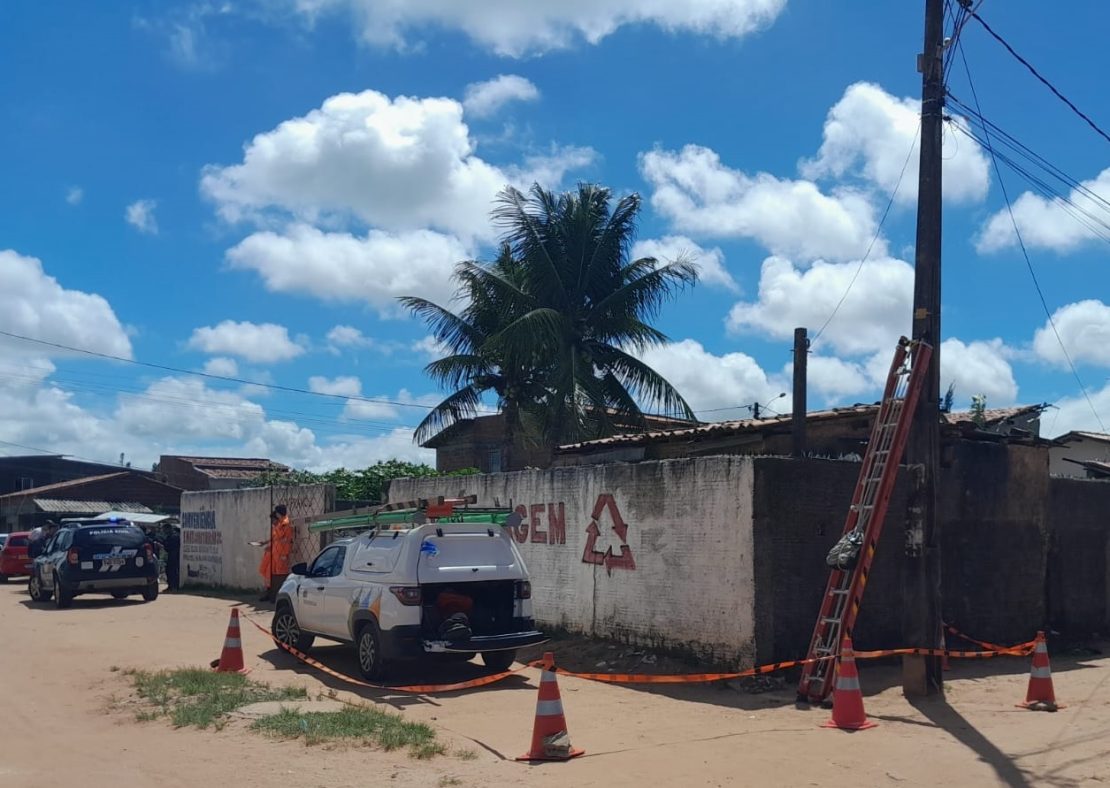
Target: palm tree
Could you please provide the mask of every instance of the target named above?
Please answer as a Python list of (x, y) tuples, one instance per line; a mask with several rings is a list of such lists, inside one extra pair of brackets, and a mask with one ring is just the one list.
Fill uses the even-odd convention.
[[(484, 395), (493, 392), (507, 420), (507, 439), (510, 445), (520, 420), (519, 403), (529, 398), (534, 399), (544, 394), (537, 382), (541, 367), (532, 359), (527, 363), (508, 363), (494, 352), (490, 340), (520, 312), (520, 306), (473, 272), (484, 267), (479, 263), (460, 263), (455, 274), (459, 287), (457, 298), (467, 303), (459, 315), (422, 297), (403, 297), (399, 299), (404, 306), (428, 323), (433, 336), (449, 350), (448, 355), (427, 365), (425, 371), (438, 385), (453, 392), (430, 412), (416, 428), (415, 441), (422, 443), (457, 421), (477, 415)], [(524, 284), (523, 269), (513, 258), (508, 247), (503, 245), (497, 259), (489, 268), (501, 280), (519, 285)]]
[(629, 259), (641, 198), (633, 193), (614, 202), (609, 189), (584, 183), (575, 191), (556, 195), (535, 184), (527, 196), (509, 186), (500, 193), (492, 216), (504, 238), (500, 255), (493, 265), (468, 260), (457, 265), (456, 277), (469, 304), (460, 316), (422, 299), (406, 298), (402, 303), (429, 322), (433, 335), (451, 349), (451, 355), (426, 368), (436, 381), (455, 390), (418, 427), (417, 440), (423, 440), (445, 425), (476, 413), (483, 393), (494, 391), (510, 425), (553, 443), (570, 442), (646, 426), (641, 406), (690, 419), (693, 413), (678, 391), (636, 356), (647, 348), (667, 342), (667, 337), (649, 323), (668, 299), (697, 280), (697, 269), (685, 259), (664, 263), (652, 258)]

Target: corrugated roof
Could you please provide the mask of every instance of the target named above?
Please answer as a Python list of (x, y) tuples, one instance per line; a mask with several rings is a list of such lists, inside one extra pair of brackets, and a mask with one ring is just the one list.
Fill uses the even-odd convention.
[(171, 520), (178, 520), (177, 516), (173, 515), (158, 514), (142, 512), (117, 510), (113, 509), (97, 516), (95, 519), (100, 520), (108, 520), (114, 518), (120, 518), (127, 519), (135, 523), (144, 524), (156, 524)]
[(100, 514), (107, 511), (114, 510), (126, 513), (130, 512), (146, 514), (152, 514), (153, 510), (142, 504), (131, 502), (86, 501), (66, 499), (34, 498), (33, 502), (42, 512), (59, 513), (88, 514)]
[[(750, 419), (716, 422), (688, 428), (627, 434), (560, 446), (555, 452), (561, 454), (676, 440), (690, 440), (720, 437), (748, 432), (757, 433), (790, 428), (792, 417), (788, 415), (758, 420)], [(807, 414), (807, 424), (857, 417), (870, 417), (879, 409), (877, 404), (853, 406), (822, 411), (814, 411)], [(988, 425), (998, 425), (1010, 419), (1043, 409), (1039, 404), (1009, 408), (991, 409), (984, 412), (984, 422)], [(970, 412), (942, 414), (948, 424), (972, 423), (973, 419)]]
[(90, 476), (28, 489), (0, 496), (0, 500), (7, 498), (30, 497), (43, 492), (50, 492), (82, 486), (89, 483), (101, 481), (128, 475), (131, 471), (123, 470), (118, 472), (94, 476)]
[(1083, 431), (1071, 431), (1055, 439), (1057, 442), (1066, 443), (1071, 439), (1076, 438), (1081, 438), (1088, 439), (1100, 442), (1110, 443), (1110, 435), (1102, 433), (1089, 432)]

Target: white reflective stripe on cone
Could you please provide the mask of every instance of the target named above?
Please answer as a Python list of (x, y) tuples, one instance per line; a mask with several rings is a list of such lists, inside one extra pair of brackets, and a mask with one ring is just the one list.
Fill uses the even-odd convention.
[(546, 670), (543, 670), (541, 677), (541, 683), (552, 683), (556, 682), (556, 678), (554, 672)]
[(241, 639), (237, 638), (227, 638), (225, 641), (225, 648), (241, 648)]
[(563, 715), (563, 708), (560, 700), (541, 700), (537, 702), (536, 716), (548, 716)]
[(1035, 649), (1035, 653), (1043, 653), (1047, 654), (1047, 647), (1045, 641), (1041, 641), (1036, 644)]
[(836, 688), (838, 690), (851, 691), (860, 691), (861, 687), (860, 686), (858, 677), (850, 677), (840, 676), (837, 681)]
[(1031, 678), (1040, 679), (1051, 679), (1051, 671), (1049, 667), (1039, 667), (1033, 666), (1030, 673)]

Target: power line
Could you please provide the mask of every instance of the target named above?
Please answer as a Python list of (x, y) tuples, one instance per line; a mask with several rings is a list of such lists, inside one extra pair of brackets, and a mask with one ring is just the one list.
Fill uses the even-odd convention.
[(864, 255), (861, 259), (847, 287), (832, 312), (817, 331), (810, 345), (811, 350), (815, 346), (825, 330), (836, 316), (852, 289), (881, 234), (882, 229), (894, 203), (905, 174), (907, 170), (920, 134), (921, 124), (919, 123), (897, 181), (885, 207), (874, 235)]
[[(1070, 355), (1058, 330), (1020, 232), (1013, 209), (988, 131), (985, 130), (986, 147), (991, 157), (997, 179), (1005, 200), (1015, 235), (1024, 258), (1034, 286), (1044, 311), (1062, 352), (1101, 431), (1105, 433), (1106, 429)], [(981, 114), (981, 106), (975, 89), (965, 51), (960, 44), (960, 53), (977, 111)]]
[[(27, 342), (104, 359), (170, 372), (245, 385), (256, 386), (270, 390), (343, 400), (422, 409), (432, 411), (435, 406), (355, 395), (344, 395), (313, 391), (301, 388), (268, 383), (174, 367), (167, 365), (141, 361), (48, 341), (0, 330), (0, 335)], [(495, 413), (498, 411), (484, 409), (478, 412)]]
[(1021, 55), (976, 12), (972, 11), (971, 16), (1016, 59), (1023, 65), (1058, 98), (1083, 120), (1097, 133), (1110, 143), (1110, 136), (1098, 124), (1082, 111), (1045, 77), (1039, 73), (1035, 67)]

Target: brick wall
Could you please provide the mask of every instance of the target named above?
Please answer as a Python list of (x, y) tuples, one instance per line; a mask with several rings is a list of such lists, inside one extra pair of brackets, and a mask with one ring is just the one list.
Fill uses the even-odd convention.
[(1049, 520), (1052, 537), (1050, 546), (1047, 591), (1049, 619), (1053, 628), (1068, 635), (1079, 637), (1110, 632), (1110, 482), (1055, 478), (1049, 482)]

